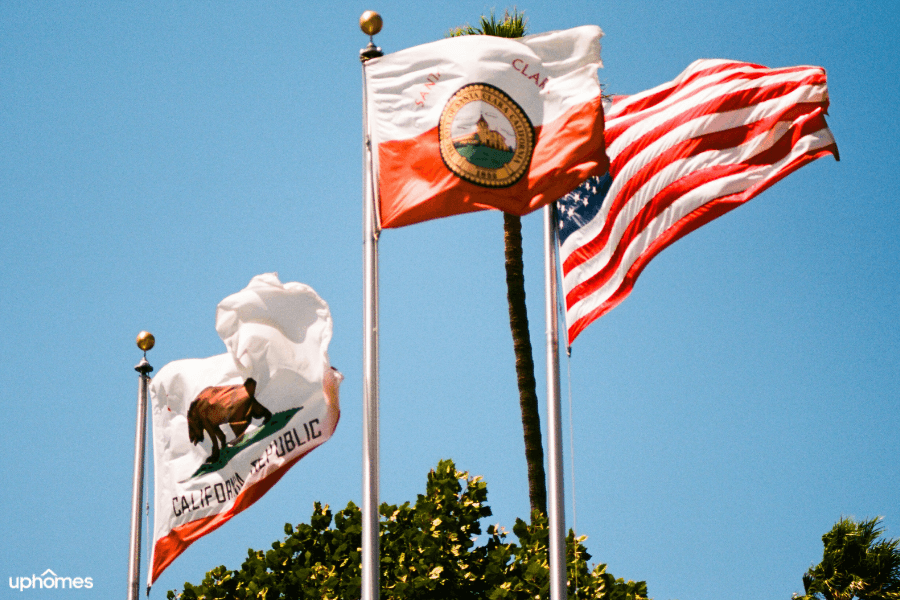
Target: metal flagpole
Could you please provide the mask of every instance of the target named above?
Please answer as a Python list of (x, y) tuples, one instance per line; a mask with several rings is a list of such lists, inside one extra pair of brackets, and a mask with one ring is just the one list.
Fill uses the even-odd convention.
[(550, 597), (554, 600), (566, 600), (567, 592), (563, 474), (562, 435), (561, 419), (557, 290), (558, 286), (556, 251), (556, 216), (554, 204), (544, 206), (545, 293), (547, 396), (549, 491), (548, 503), (549, 533)]
[(140, 568), (140, 553), (142, 506), (146, 428), (146, 420), (148, 401), (149, 374), (153, 369), (146, 358), (146, 354), (155, 344), (154, 336), (148, 332), (142, 331), (137, 337), (137, 345), (145, 354), (135, 369), (139, 374), (139, 384), (137, 404), (136, 432), (132, 500), (130, 548), (128, 579), (128, 600), (138, 600), (139, 596)]
[(367, 113), (365, 62), (382, 55), (381, 49), (374, 45), (372, 37), (381, 30), (382, 22), (380, 15), (373, 11), (365, 11), (360, 18), (360, 29), (371, 38), (368, 46), (360, 52), (360, 59), (363, 64), (363, 191), (364, 305), (364, 337), (363, 360), (364, 364), (363, 417), (363, 487), (362, 510), (362, 571), (361, 600), (378, 600), (380, 596), (379, 581), (380, 570), (378, 501), (379, 497), (379, 446), (378, 327), (378, 238), (375, 207), (375, 187), (372, 169), (372, 152)]

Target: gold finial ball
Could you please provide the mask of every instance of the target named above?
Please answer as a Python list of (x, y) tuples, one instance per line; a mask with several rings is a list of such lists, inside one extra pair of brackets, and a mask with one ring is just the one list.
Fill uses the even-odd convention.
[(155, 339), (151, 332), (143, 331), (138, 334), (136, 341), (137, 345), (142, 351), (146, 352), (153, 348), (155, 343)]
[(364, 12), (361, 16), (359, 21), (362, 32), (369, 36), (373, 36), (379, 33), (382, 27), (383, 23), (382, 17), (377, 12), (369, 10)]

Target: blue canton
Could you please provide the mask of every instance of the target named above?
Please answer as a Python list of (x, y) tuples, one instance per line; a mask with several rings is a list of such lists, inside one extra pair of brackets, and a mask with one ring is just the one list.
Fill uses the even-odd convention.
[(559, 233), (559, 243), (563, 244), (567, 237), (593, 219), (599, 211), (604, 201), (611, 184), (612, 179), (609, 172), (602, 176), (595, 176), (586, 180), (574, 190), (557, 201), (557, 212), (559, 219), (558, 227)]

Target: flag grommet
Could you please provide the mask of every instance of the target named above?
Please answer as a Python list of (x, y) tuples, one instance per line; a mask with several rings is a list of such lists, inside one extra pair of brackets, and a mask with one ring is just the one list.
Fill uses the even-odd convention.
[(441, 114), (439, 125), (439, 140), (441, 157), (447, 168), (460, 178), (480, 186), (496, 188), (514, 185), (528, 170), (534, 148), (534, 128), (524, 111), (508, 94), (490, 84), (478, 83), (463, 86), (450, 98)]

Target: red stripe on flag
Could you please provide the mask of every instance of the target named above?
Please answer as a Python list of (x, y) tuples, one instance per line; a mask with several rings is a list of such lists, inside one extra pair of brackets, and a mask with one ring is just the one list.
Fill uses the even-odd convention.
[(701, 79), (717, 74), (722, 75), (691, 92), (695, 95), (698, 91), (737, 79), (752, 79), (795, 72), (802, 72), (821, 68), (804, 66), (775, 69), (768, 69), (762, 66), (749, 63), (726, 62), (715, 66), (694, 71), (679, 79), (644, 93), (628, 96), (613, 97), (613, 105), (606, 115), (607, 120), (620, 119), (628, 115), (638, 113), (645, 113), (654, 106), (670, 98), (674, 89), (683, 89)]
[[(787, 135), (782, 136), (772, 147), (738, 164), (713, 166), (702, 170), (697, 170), (667, 186), (649, 202), (632, 218), (608, 261), (600, 271), (571, 289), (566, 295), (567, 309), (603, 286), (621, 266), (625, 253), (630, 245), (652, 221), (667, 210), (685, 194), (708, 182), (741, 173), (748, 173), (759, 170), (763, 166), (777, 163), (789, 155), (799, 139), (824, 127), (824, 118), (817, 112), (809, 117), (800, 119)], [(730, 209), (754, 196), (771, 184), (767, 178), (753, 184), (748, 178), (748, 187), (742, 191), (725, 197), (736, 203)], [(671, 235), (677, 224), (666, 230), (657, 240)], [(718, 198), (710, 198), (709, 203), (717, 202)], [(781, 169), (779, 179), (785, 174)]]
[(598, 217), (582, 227), (578, 246), (564, 247), (563, 270), (570, 343), (589, 324), (616, 306), (629, 294), (638, 275), (659, 252), (688, 233), (745, 202), (801, 166), (826, 154), (839, 155), (823, 117), (828, 105), (825, 71), (818, 67), (793, 67), (777, 69), (727, 61), (696, 61), (676, 80), (641, 94), (614, 98), (607, 112), (607, 145), (610, 153), (613, 184)]
[[(789, 122), (815, 111), (818, 105), (805, 103), (786, 107), (782, 111), (763, 120), (685, 140), (671, 147), (647, 163), (633, 176), (621, 188), (614, 198), (607, 198), (610, 207), (603, 227), (596, 237), (579, 248), (565, 259), (562, 273), (567, 274), (574, 268), (599, 252), (608, 244), (612, 228), (620, 213), (630, 200), (651, 179), (673, 162), (714, 150), (725, 150), (739, 146), (773, 128), (779, 122)], [(695, 186), (707, 181), (697, 179), (695, 174), (690, 174), (691, 179), (685, 182)], [(620, 154), (613, 162), (611, 168), (615, 174), (621, 167)], [(725, 172), (716, 173), (715, 178), (712, 171), (707, 169), (708, 181), (731, 173)], [(667, 193), (673, 202), (678, 198), (671, 193)], [(662, 210), (656, 210), (652, 216), (658, 215)], [(763, 157), (768, 155), (762, 152)], [(684, 188), (688, 191), (693, 188)]]
[(623, 282), (610, 297), (599, 306), (573, 323), (568, 329), (569, 343), (592, 322), (610, 311), (623, 301), (631, 292), (637, 278), (651, 260), (663, 250), (681, 238), (702, 226), (736, 208), (789, 174), (807, 163), (829, 154), (837, 156), (837, 145), (833, 144), (820, 150), (814, 154), (802, 155), (756, 189), (748, 190), (720, 198), (703, 205), (684, 217), (653, 242), (632, 264), (625, 276)]
[(643, 93), (629, 96), (620, 96), (615, 99), (613, 109), (606, 115), (608, 120), (613, 117), (618, 119), (630, 114), (645, 112), (669, 98), (674, 88), (682, 88), (701, 78), (718, 73), (733, 71), (737, 69), (744, 69), (758, 66), (744, 63), (733, 63), (729, 62), (692, 72), (673, 81)]
[[(663, 136), (675, 127), (704, 116), (748, 108), (766, 101), (783, 97), (801, 88), (824, 84), (824, 73), (816, 73), (801, 80), (775, 82), (769, 85), (731, 92), (710, 99), (703, 103), (690, 105), (685, 109), (640, 136), (640, 145), (632, 144), (627, 152), (617, 152), (615, 163), (627, 163), (633, 155)], [(642, 122), (667, 109), (673, 109), (679, 105), (675, 104), (624, 120), (611, 120), (607, 130), (607, 138), (610, 144), (623, 133), (638, 122)], [(681, 104), (687, 103), (682, 99)]]

